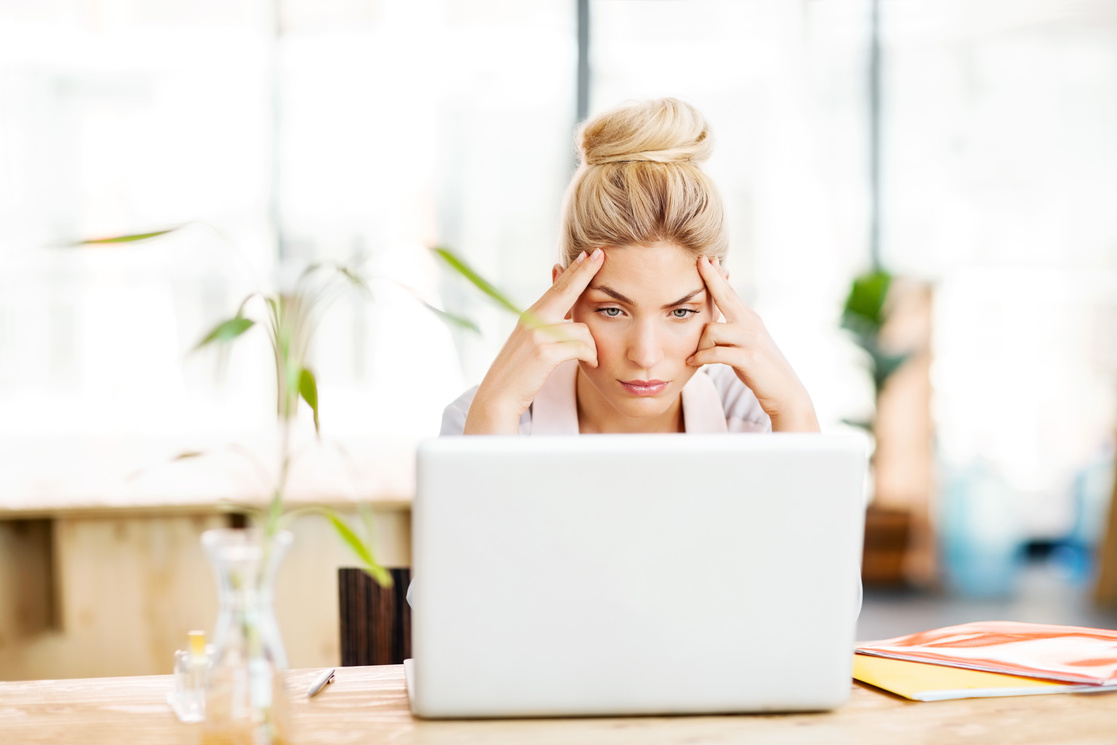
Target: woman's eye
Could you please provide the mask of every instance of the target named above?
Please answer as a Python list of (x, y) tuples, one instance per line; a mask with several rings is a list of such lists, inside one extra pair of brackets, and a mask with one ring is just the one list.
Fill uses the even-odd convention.
[(686, 318), (693, 314), (697, 312), (697, 311), (690, 309), (681, 308), (677, 308), (672, 310), (672, 316), (679, 319)]
[(607, 307), (609, 308), (604, 308), (600, 311), (606, 316), (611, 318), (619, 316), (621, 313), (621, 309), (614, 307)]

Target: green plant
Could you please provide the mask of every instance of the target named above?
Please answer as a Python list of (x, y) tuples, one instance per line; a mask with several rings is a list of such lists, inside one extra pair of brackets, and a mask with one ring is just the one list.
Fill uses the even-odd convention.
[[(874, 383), (874, 400), (878, 400), (886, 381), (911, 357), (910, 353), (895, 353), (886, 349), (882, 343), (882, 332), (888, 319), (888, 294), (894, 279), (889, 272), (879, 268), (857, 277), (852, 282), (842, 311), (841, 326), (851, 332), (858, 345), (866, 352), (868, 369)], [(869, 430), (873, 428), (874, 421), (850, 421), (846, 422)]]
[[(373, 530), (371, 509), (364, 503), (357, 504), (365, 536), (360, 536), (335, 510), (323, 505), (309, 505), (287, 510), (285, 500), (289, 475), (294, 458), (291, 447), (292, 430), (301, 400), (311, 409), (316, 435), (321, 436), (317, 379), (308, 357), (316, 328), (323, 312), (347, 287), (371, 298), (369, 282), (354, 266), (335, 262), (318, 262), (307, 265), (290, 287), (268, 292), (252, 292), (239, 304), (234, 315), (217, 323), (190, 351), (195, 352), (208, 347), (232, 344), (257, 325), (266, 328), (273, 356), (276, 387), (276, 411), (280, 431), (279, 470), (272, 486), (267, 508), (251, 505), (230, 505), (262, 524), (267, 546), (275, 534), (296, 518), (309, 514), (320, 514), (331, 524), (341, 539), (359, 559), (364, 570), (383, 586), (391, 586), (391, 574), (376, 560), (371, 543)], [(83, 240), (73, 245), (96, 246), (133, 243), (161, 237), (185, 227), (181, 225), (162, 230)], [(460, 328), (478, 332), (477, 326), (469, 320), (442, 310), (423, 300), (411, 287), (399, 285), (416, 295), (422, 304), (444, 321)], [(440, 248), (435, 251), (452, 267), (462, 272), (472, 281), (484, 282), (448, 249)], [(192, 451), (179, 454), (176, 460), (200, 457), (204, 452)], [(237, 449), (241, 454), (250, 456), (244, 449)]]
[(448, 267), (467, 280), (498, 306), (514, 315), (521, 315), (525, 313), (504, 294), (491, 283), (485, 279), (461, 258), (445, 247), (437, 246), (431, 249), (435, 256), (445, 263)]
[[(371, 545), (372, 530), (371, 513), (366, 506), (361, 511), (367, 538), (363, 539), (334, 510), (323, 505), (311, 505), (285, 511), (284, 502), (292, 461), (291, 434), (301, 398), (311, 410), (316, 434), (320, 435), (319, 402), (317, 380), (308, 360), (311, 344), (321, 313), (339, 296), (342, 286), (346, 284), (366, 294), (370, 292), (367, 283), (353, 268), (343, 264), (313, 263), (303, 270), (291, 288), (267, 293), (253, 292), (242, 301), (233, 316), (220, 322), (198, 342), (193, 352), (211, 345), (230, 344), (257, 325), (265, 326), (272, 351), (276, 383), (277, 417), (280, 430), (279, 470), (266, 512), (249, 508), (258, 521), (262, 519), (266, 541), (292, 520), (304, 514), (319, 513), (328, 520), (343, 541), (361, 561), (363, 567), (381, 586), (391, 585), (391, 576), (376, 560)], [(263, 314), (263, 320), (258, 320), (246, 315), (254, 304)]]

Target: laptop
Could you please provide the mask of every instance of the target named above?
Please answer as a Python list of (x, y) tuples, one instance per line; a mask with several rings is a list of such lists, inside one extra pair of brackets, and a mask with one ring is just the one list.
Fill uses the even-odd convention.
[(855, 626), (861, 595), (859, 571), (865, 501), (866, 441), (863, 437), (783, 434), (534, 436), (441, 438), (423, 443), (417, 453), (417, 491), (413, 507), (412, 659), (405, 664), (412, 713), (425, 718), (492, 718), (766, 712), (834, 709), (850, 696)]

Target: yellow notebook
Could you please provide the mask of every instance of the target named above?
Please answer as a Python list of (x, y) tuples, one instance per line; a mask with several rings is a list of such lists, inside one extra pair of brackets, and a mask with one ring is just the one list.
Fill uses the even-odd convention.
[(966, 698), (1029, 695), (1053, 693), (1117, 691), (1117, 684), (1099, 685), (1068, 683), (979, 671), (933, 664), (854, 654), (853, 677), (858, 680), (915, 701), (935, 701)]

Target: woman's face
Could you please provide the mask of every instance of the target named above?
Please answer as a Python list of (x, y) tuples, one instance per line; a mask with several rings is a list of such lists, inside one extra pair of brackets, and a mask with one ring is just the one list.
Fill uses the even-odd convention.
[(598, 367), (581, 364), (581, 371), (592, 387), (588, 396), (579, 396), (579, 406), (595, 406), (594, 415), (599, 421), (623, 423), (627, 420), (663, 416), (674, 409), (682, 389), (698, 368), (686, 366), (686, 359), (695, 352), (705, 325), (715, 320), (713, 302), (697, 269), (695, 256), (674, 244), (662, 243), (650, 247), (634, 246), (607, 248), (603, 265), (570, 312), (573, 321), (586, 324), (597, 346)]

